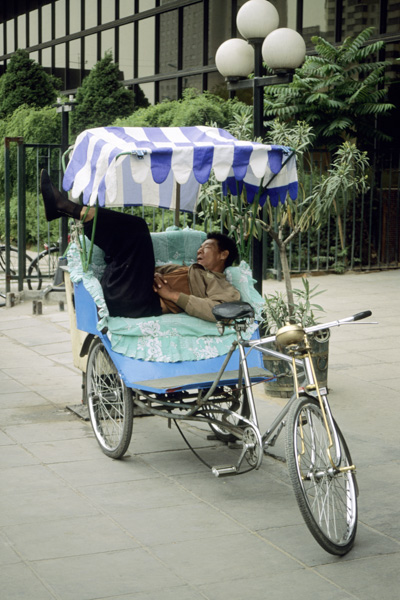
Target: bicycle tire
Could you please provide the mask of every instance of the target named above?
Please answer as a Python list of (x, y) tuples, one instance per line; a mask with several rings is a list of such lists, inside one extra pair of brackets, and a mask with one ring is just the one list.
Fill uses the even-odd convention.
[[(349, 552), (354, 543), (357, 527), (357, 486), (354, 471), (341, 472), (332, 468), (327, 452), (329, 443), (321, 409), (315, 398), (310, 396), (303, 396), (293, 403), (287, 418), (286, 454), (289, 474), (300, 511), (309, 530), (319, 544), (328, 552), (335, 555), (344, 555)], [(346, 467), (352, 465), (350, 453), (341, 431), (335, 423), (342, 459), (340, 465)], [(335, 452), (333, 447), (331, 453), (335, 462)]]
[[(15, 278), (18, 276), (19, 268), (19, 253), (16, 247), (10, 246), (10, 275)], [(6, 269), (5, 247), (3, 244), (0, 248), (0, 266), (5, 273)], [(30, 272), (28, 271), (32, 263), (31, 257), (27, 254), (25, 255), (26, 273)]]
[[(234, 425), (240, 425), (240, 419), (235, 417), (232, 415), (227, 416), (223, 414), (210, 412), (208, 415), (213, 418), (221, 422), (221, 426), (217, 423), (209, 423), (210, 428), (218, 439), (226, 443), (234, 442), (239, 438), (222, 426), (224, 422), (228, 421)], [(242, 392), (238, 399), (228, 399), (224, 402), (220, 402), (216, 403), (216, 406), (230, 410), (245, 418), (250, 417), (250, 409), (246, 389), (242, 387)], [(245, 422), (242, 427), (246, 427)]]
[(95, 338), (90, 347), (88, 357), (86, 377), (86, 396), (91, 424), (96, 438), (104, 454), (115, 459), (122, 458), (129, 446), (131, 440), (133, 425), (133, 410), (132, 391), (125, 386), (105, 347), (99, 338)]
[[(40, 290), (44, 279), (54, 280), (55, 274), (57, 270), (58, 266), (59, 246), (53, 246), (43, 251), (33, 259), (28, 268), (27, 281), (28, 287), (30, 290), (35, 289)], [(37, 280), (37, 286), (34, 284)]]

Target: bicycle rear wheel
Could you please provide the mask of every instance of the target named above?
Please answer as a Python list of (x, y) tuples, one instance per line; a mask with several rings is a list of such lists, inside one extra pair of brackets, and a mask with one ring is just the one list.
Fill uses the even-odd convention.
[(108, 456), (115, 459), (121, 458), (128, 449), (132, 434), (133, 424), (133, 411), (132, 390), (126, 387), (121, 378), (106, 349), (99, 338), (95, 338), (90, 346), (87, 365), (86, 382), (86, 392), (90, 418), (92, 427), (97, 440), (103, 452)]
[[(12, 278), (17, 278), (19, 271), (19, 253), (17, 248), (10, 246), (10, 274)], [(5, 273), (6, 269), (6, 262), (5, 247), (3, 244), (0, 248), (0, 267)], [(29, 272), (32, 264), (31, 258), (27, 253), (25, 256), (25, 270), (26, 276)], [(37, 265), (32, 267), (31, 276), (39, 281), (40, 278), (39, 269), (38, 269)], [(28, 282), (29, 289), (33, 289), (29, 286)]]
[[(289, 473), (298, 505), (305, 522), (315, 539), (327, 552), (337, 555), (345, 555), (353, 547), (357, 526), (357, 487), (354, 471), (340, 471), (332, 466), (327, 453), (329, 441), (321, 409), (315, 398), (308, 396), (299, 398), (291, 407), (287, 420), (286, 450)], [(352, 465), (351, 457), (343, 436), (336, 424), (335, 425), (341, 456), (341, 467), (347, 467)], [(331, 453), (334, 463), (336, 463), (335, 446), (332, 446)]]

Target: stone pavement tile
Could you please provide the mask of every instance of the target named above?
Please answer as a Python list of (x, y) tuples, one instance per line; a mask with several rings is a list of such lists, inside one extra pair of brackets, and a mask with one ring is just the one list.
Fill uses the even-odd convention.
[(359, 366), (353, 367), (352, 372), (352, 376), (363, 381), (380, 382), (384, 385), (384, 384), (392, 379), (398, 379), (398, 367), (394, 368), (393, 364), (389, 363), (376, 363), (372, 369), (370, 366)]
[[(2, 393), (0, 392), (0, 408), (28, 408), (36, 406), (40, 406), (47, 403), (39, 393), (28, 390), (23, 392), (17, 393), (13, 392), (12, 394)], [(0, 389), (1, 391), (2, 385), (0, 382)], [(4, 419), (1, 423), (5, 423)]]
[(288, 573), (301, 569), (301, 565), (281, 551), (258, 536), (250, 533), (242, 533), (238, 534), (226, 535), (217, 537), (205, 538), (172, 544), (167, 544), (153, 547), (153, 552), (175, 573), (196, 586), (211, 584), (245, 578), (250, 581), (261, 573), (271, 575), (277, 572)]
[[(132, 440), (129, 449), (130, 455), (139, 455), (144, 456), (150, 453), (160, 453), (171, 450), (186, 450), (187, 446), (175, 426), (173, 425), (171, 429), (168, 428), (168, 420), (165, 418), (144, 416), (134, 420), (133, 427)], [(181, 428), (189, 441), (197, 448), (200, 446), (208, 446), (211, 444), (206, 439), (207, 434), (212, 432), (209, 429), (199, 437), (195, 429), (182, 423)]]
[(29, 597), (29, 600), (54, 600), (55, 596), (51, 591), (46, 584), (42, 582), (28, 566), (22, 563), (0, 567), (0, 589), (2, 593), (2, 597), (7, 600), (19, 600)]
[(101, 553), (51, 560), (40, 561), (32, 563), (32, 567), (45, 582), (52, 587), (62, 600), (89, 600), (105, 597), (105, 598), (131, 594), (135, 597), (136, 593), (146, 591), (158, 591), (161, 599), (165, 588), (181, 587), (184, 582), (156, 558), (144, 550), (133, 549), (117, 552)]
[(71, 372), (71, 376), (60, 381), (59, 385), (55, 385), (55, 382), (51, 385), (47, 387), (38, 387), (36, 391), (44, 398), (55, 404), (62, 406), (76, 405), (82, 403), (82, 390), (81, 386), (82, 378), (82, 374), (76, 374)]
[(362, 600), (397, 600), (399, 597), (399, 574), (400, 554), (387, 554), (389, 555), (374, 556), (352, 561), (342, 561), (332, 564), (318, 567), (317, 570), (322, 575), (332, 580), (340, 582), (342, 587)]
[(206, 596), (204, 594), (193, 589), (189, 585), (181, 586), (167, 589), (163, 588), (161, 596), (159, 590), (148, 592), (137, 592), (133, 594), (129, 594), (122, 596), (103, 597), (96, 600), (206, 600)]
[(40, 367), (33, 368), (23, 365), (17, 368), (4, 368), (4, 372), (12, 378), (16, 379), (23, 385), (30, 389), (40, 392), (41, 389), (49, 386), (53, 387), (56, 380), (60, 386), (67, 385), (73, 376), (74, 378), (76, 374), (63, 366), (55, 365), (53, 362), (46, 358), (48, 365)]
[(7, 495), (24, 494), (35, 492), (39, 492), (43, 490), (57, 490), (62, 484), (58, 478), (46, 467), (41, 465), (28, 465), (19, 467), (5, 468), (1, 470), (2, 491), (5, 490)]
[(291, 556), (310, 567), (314, 567), (330, 563), (336, 563), (339, 561), (354, 561), (371, 556), (398, 554), (400, 553), (400, 545), (386, 536), (360, 523), (358, 525), (354, 547), (344, 557), (337, 557), (326, 552), (314, 539), (298, 511), (298, 524), (285, 527), (273, 528), (259, 532), (260, 535), (286, 552)]
[[(26, 449), (33, 455), (37, 457), (42, 463), (47, 464), (67, 462), (82, 460), (86, 461), (93, 459), (98, 459), (103, 458), (99, 454), (99, 447), (93, 436), (89, 432), (87, 437), (62, 440), (58, 439), (53, 441), (36, 442), (24, 444)], [(104, 455), (104, 461), (109, 461), (110, 459)]]
[(44, 356), (55, 355), (63, 353), (67, 353), (71, 354), (71, 342), (72, 341), (68, 340), (64, 342), (50, 343), (42, 345), (35, 346), (35, 352)]
[(40, 324), (34, 321), (33, 324), (27, 327), (19, 328), (15, 328), (7, 330), (7, 336), (12, 339), (26, 346), (31, 348), (49, 343), (53, 344), (59, 342), (66, 342), (70, 341), (70, 334), (61, 328), (49, 324), (44, 322)]
[(0, 446), (16, 445), (16, 442), (9, 437), (5, 432), (1, 431), (0, 432)]
[(48, 421), (53, 422), (57, 419), (62, 419), (63, 416), (70, 417), (70, 414), (64, 409), (62, 409), (49, 402), (45, 405), (42, 400), (42, 405), (5, 408), (1, 408), (2, 404), (0, 395), (0, 422), (6, 422), (8, 426), (37, 423), (41, 424)]
[[(0, 454), (0, 474), (2, 469), (37, 464), (39, 463), (39, 460), (33, 456), (23, 448), (19, 446), (11, 445), (7, 446), (3, 445)], [(0, 419), (1, 417), (1, 410), (0, 412)]]
[[(392, 352), (398, 352), (399, 344), (399, 337), (390, 334), (386, 334), (383, 338), (374, 338), (373, 343), (371, 341), (366, 347), (365, 340), (360, 345), (360, 339), (357, 335), (353, 340), (345, 339), (338, 335), (334, 338), (332, 334), (329, 351), (339, 352), (343, 349), (345, 351), (356, 354), (368, 348), (368, 351), (375, 352), (377, 357), (379, 357), (382, 350), (386, 351), (390, 354)], [(340, 331), (341, 334), (342, 329)]]
[(25, 561), (33, 561), (59, 558), (129, 549), (138, 547), (132, 536), (123, 531), (117, 524), (107, 517), (102, 515), (95, 515), (75, 518), (71, 518), (48, 521), (44, 527), (44, 522), (26, 523), (21, 525), (5, 526), (3, 530), (15, 549)]
[(232, 560), (232, 574), (231, 579), (204, 585), (200, 585), (198, 589), (210, 600), (242, 600), (248, 598), (252, 600), (265, 600), (269, 598), (276, 600), (286, 600), (294, 598), (298, 600), (345, 600), (356, 599), (353, 595), (344, 590), (340, 581), (330, 581), (311, 570), (307, 569), (296, 570), (292, 572), (280, 573), (279, 568), (276, 572), (264, 574), (268, 569), (267, 562), (253, 578), (244, 577), (239, 579), (235, 575), (235, 562), (233, 553)]
[(77, 492), (72, 490), (55, 478), (53, 487), (44, 486), (40, 489), (33, 488), (33, 492), (22, 489), (21, 493), (17, 490), (10, 492), (5, 488), (6, 492), (0, 495), (0, 527), (36, 523), (42, 523), (43, 527), (50, 521), (94, 515), (98, 515), (99, 511), (84, 497)]
[(109, 514), (115, 515), (123, 511), (135, 511), (139, 509), (146, 509), (174, 507), (179, 507), (183, 505), (197, 503), (198, 499), (188, 492), (177, 483), (167, 478), (158, 478), (137, 480), (129, 482), (120, 482), (97, 485), (80, 486), (80, 491), (94, 503), (98, 507)]
[(28, 390), (20, 383), (11, 377), (8, 379), (2, 381), (0, 387), (0, 400), (2, 395), (10, 395), (16, 393), (22, 393)]
[(73, 415), (68, 411), (61, 413), (60, 418), (56, 421), (41, 423), (16, 425), (4, 428), (4, 430), (12, 439), (21, 444), (26, 444), (34, 442), (45, 442), (63, 440), (73, 440), (90, 436), (91, 432), (90, 426)]
[[(21, 558), (17, 554), (11, 546), (10, 542), (6, 537), (0, 530), (0, 566), (13, 564), (21, 562)], [(0, 591), (1, 589), (1, 583), (0, 585)]]
[(169, 545), (189, 541), (194, 543), (198, 540), (205, 539), (210, 540), (218, 536), (241, 533), (243, 529), (240, 525), (217, 510), (204, 503), (199, 502), (191, 504), (185, 504), (178, 506), (171, 506), (148, 509), (137, 509), (121, 511), (114, 514), (114, 518), (127, 531), (142, 544), (148, 547), (153, 547), (161, 545)]
[(55, 472), (61, 478), (75, 487), (118, 482), (124, 482), (159, 477), (159, 475), (138, 457), (124, 459), (122, 460), (104, 460), (99, 449), (100, 454), (100, 458), (91, 460), (81, 461), (73, 461), (66, 463), (60, 463), (49, 465), (49, 469)]
[(26, 328), (36, 326), (36, 321), (34, 317), (28, 316), (15, 316), (12, 311), (8, 311), (4, 313), (0, 312), (0, 331), (4, 332), (8, 332), (9, 330)]
[(288, 525), (297, 523), (298, 519), (297, 507), (291, 487), (283, 482), (265, 476), (264, 464), (260, 470), (240, 477), (213, 480), (209, 477), (184, 476), (176, 478), (183, 486), (200, 498), (252, 531), (256, 531), (271, 527), (284, 527)]

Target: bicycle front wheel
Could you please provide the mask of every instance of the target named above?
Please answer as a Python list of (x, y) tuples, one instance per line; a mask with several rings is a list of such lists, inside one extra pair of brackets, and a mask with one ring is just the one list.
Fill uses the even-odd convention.
[[(354, 471), (340, 471), (332, 466), (327, 452), (329, 440), (321, 409), (318, 402), (312, 396), (299, 398), (292, 406), (287, 417), (287, 427), (286, 450), (289, 473), (298, 505), (305, 522), (314, 538), (327, 552), (337, 555), (345, 555), (353, 547), (357, 525), (357, 489)], [(335, 425), (341, 456), (341, 467), (348, 467), (352, 465), (351, 457), (342, 434), (336, 424)], [(334, 464), (337, 463), (335, 445), (330, 449)]]
[(106, 349), (99, 338), (95, 338), (90, 347), (88, 357), (86, 379), (86, 392), (90, 418), (92, 427), (97, 440), (103, 452), (108, 456), (115, 459), (121, 458), (128, 449), (132, 434), (133, 424), (133, 411), (132, 390), (126, 387), (121, 378)]

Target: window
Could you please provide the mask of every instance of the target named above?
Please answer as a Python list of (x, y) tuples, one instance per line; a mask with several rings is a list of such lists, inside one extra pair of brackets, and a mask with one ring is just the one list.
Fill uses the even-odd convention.
[(20, 15), (18, 18), (17, 24), (18, 30), (18, 48), (24, 48), (27, 46), (26, 39), (26, 15)]
[(81, 40), (75, 40), (70, 42), (69, 43), (69, 54), (68, 77), (67, 88), (70, 89), (77, 88), (81, 83)]
[(81, 0), (70, 0), (69, 23), (69, 33), (71, 34), (75, 33), (80, 32), (82, 28), (81, 25)]
[(115, 20), (115, 2), (112, 0), (102, 0), (101, 7), (101, 23), (104, 24), (112, 21)]
[(134, 0), (120, 0), (119, 11), (119, 18), (122, 18), (133, 15), (135, 13), (134, 6)]
[(93, 0), (90, 2), (85, 3), (85, 29), (89, 29), (89, 28), (97, 26), (98, 23), (98, 19), (97, 2)]
[(154, 83), (147, 83), (145, 84), (141, 84), (140, 87), (147, 99), (151, 104), (154, 104), (155, 100), (154, 85)]
[(160, 49), (159, 66), (160, 73), (170, 73), (178, 70), (178, 12), (175, 10), (160, 15), (160, 41), (159, 45)]
[(94, 65), (98, 62), (97, 57), (97, 35), (92, 35), (84, 38), (84, 49), (85, 47), (84, 56), (84, 60), (85, 58), (84, 64), (85, 74), (92, 69)]
[[(183, 13), (183, 39), (182, 43), (183, 59), (182, 69), (186, 69), (192, 67), (201, 66), (203, 63), (203, 4), (197, 4), (191, 6), (185, 7)], [(179, 40), (175, 40), (176, 45)]]
[(133, 79), (133, 65), (134, 43), (134, 30), (133, 23), (119, 27), (119, 67), (123, 74), (124, 80)]
[(150, 18), (139, 21), (139, 39), (138, 76), (141, 77), (155, 74), (155, 18)]
[(177, 93), (177, 79), (171, 79), (169, 80), (160, 81), (159, 86), (159, 101), (168, 100), (178, 100)]
[(38, 10), (34, 10), (29, 13), (29, 40), (30, 46), (33, 46), (38, 44)]
[(115, 29), (109, 29), (101, 33), (101, 57), (103, 58), (106, 52), (111, 52), (114, 60), (115, 56)]
[(303, 30), (302, 34), (308, 47), (312, 46), (311, 37), (315, 35), (320, 36), (332, 42), (334, 41), (334, 28), (329, 23), (329, 17), (330, 13), (327, 7), (329, 3), (321, 2), (318, 0), (305, 0), (303, 10)]
[(14, 52), (16, 48), (15, 47), (14, 23), (14, 22), (13, 18), (12, 20), (7, 21), (6, 27), (7, 33), (7, 45), (6, 52), (9, 53)]
[(400, 6), (398, 0), (388, 0), (387, 13), (386, 33), (394, 33), (398, 34), (400, 30)]
[(52, 31), (51, 8), (51, 4), (46, 5), (42, 6), (41, 14), (42, 24), (42, 37), (41, 42), (46, 42), (51, 41), (52, 37)]
[(66, 35), (66, 7), (65, 0), (58, 0), (55, 4), (55, 37), (58, 38), (62, 37)]

